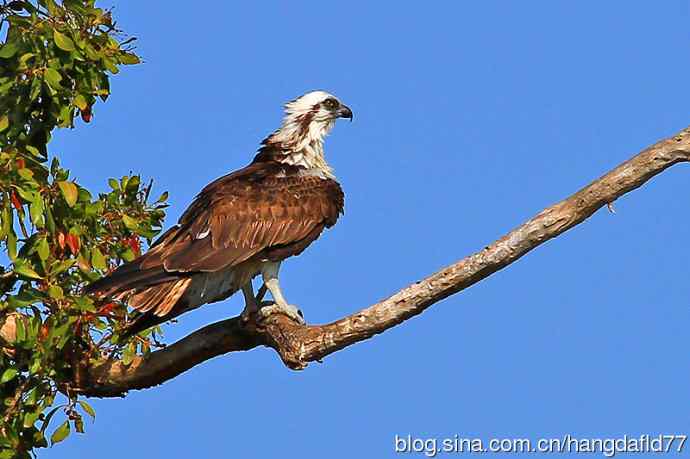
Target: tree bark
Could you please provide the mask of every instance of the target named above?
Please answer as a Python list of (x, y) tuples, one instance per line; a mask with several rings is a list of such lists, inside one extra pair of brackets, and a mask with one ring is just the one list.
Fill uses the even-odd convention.
[(621, 196), (635, 189), (676, 163), (690, 161), (690, 126), (674, 136), (656, 143), (559, 203), (545, 209), (501, 238), (475, 253), (403, 289), (384, 300), (330, 324), (302, 326), (281, 315), (270, 316), (265, 322), (258, 323), (253, 319), (245, 324), (237, 317), (211, 324), (191, 334), (166, 348), (136, 359), (128, 366), (117, 360), (96, 362), (87, 367), (80, 387), (74, 388), (85, 395), (105, 397), (122, 395), (130, 390), (151, 387), (162, 383), (213, 357), (231, 352), (248, 350), (261, 345), (273, 348), (290, 369), (304, 369), (309, 362), (315, 361), (357, 342), (370, 338), (422, 312), (431, 305), (476, 283), (515, 261), (533, 249), (584, 221), (599, 209), (612, 203)]

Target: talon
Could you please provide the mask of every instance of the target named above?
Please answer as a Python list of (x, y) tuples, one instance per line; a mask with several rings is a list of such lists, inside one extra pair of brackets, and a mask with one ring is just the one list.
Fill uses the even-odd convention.
[(267, 303), (263, 301), (261, 307), (258, 312), (260, 317), (263, 319), (267, 319), (271, 315), (277, 313), (281, 313), (285, 315), (301, 325), (306, 325), (302, 311), (293, 305), (282, 305), (272, 302)]

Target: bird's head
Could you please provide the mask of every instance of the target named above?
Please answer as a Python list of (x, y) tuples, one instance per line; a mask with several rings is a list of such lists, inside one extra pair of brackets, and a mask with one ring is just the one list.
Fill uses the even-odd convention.
[(324, 160), (323, 143), (324, 139), (330, 131), (338, 118), (348, 118), (352, 121), (353, 115), (351, 109), (345, 105), (336, 97), (324, 91), (311, 91), (285, 104), (285, 115), (281, 127), (264, 140), (255, 161), (270, 159), (293, 165), (297, 165), (329, 177), (333, 177), (332, 170)]
[(333, 127), (337, 118), (348, 118), (352, 120), (353, 115), (351, 109), (342, 103), (338, 98), (324, 91), (311, 91), (285, 104), (285, 115), (281, 127), (267, 140), (279, 142), (285, 147), (300, 150), (306, 146), (315, 143), (320, 144)]
[(325, 124), (332, 123), (338, 118), (348, 118), (352, 121), (353, 115), (351, 109), (342, 103), (338, 98), (333, 95), (323, 91), (311, 91), (289, 102), (285, 105), (286, 117), (286, 121), (300, 119), (304, 121), (308, 120), (311, 122)]

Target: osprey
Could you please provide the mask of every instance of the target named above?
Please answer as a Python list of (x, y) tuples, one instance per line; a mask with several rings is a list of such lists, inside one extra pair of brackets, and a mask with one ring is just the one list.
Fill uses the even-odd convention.
[[(213, 181), (198, 194), (177, 224), (162, 235), (144, 255), (119, 267), (110, 274), (88, 286), (86, 291), (100, 298), (124, 302), (143, 314), (125, 328), (121, 336), (129, 336), (206, 304), (224, 300), (241, 289), (244, 295), (245, 307), (241, 316), (244, 321), (258, 311), (260, 318), (275, 313), (282, 313), (303, 324), (304, 320), (298, 308), (288, 303), (281, 290), (278, 276), (281, 262), (287, 258), (301, 253), (327, 228), (332, 227), (343, 212), (344, 194), (324, 156), (323, 140), (333, 127), (337, 118), (352, 118), (352, 111), (332, 95), (322, 91), (313, 91), (286, 104), (282, 126), (263, 141), (253, 161), (247, 166)], [(255, 294), (251, 280), (261, 273), (264, 286), (271, 294), (273, 302), (262, 302), (263, 293)]]

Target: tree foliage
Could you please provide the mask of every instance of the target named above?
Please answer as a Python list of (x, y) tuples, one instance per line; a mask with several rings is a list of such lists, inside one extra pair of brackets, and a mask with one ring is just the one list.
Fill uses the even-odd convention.
[(80, 293), (83, 286), (138, 255), (143, 239), (150, 241), (159, 231), (164, 217), (165, 193), (157, 202), (149, 202), (151, 187), (135, 175), (108, 180), (108, 191), (94, 195), (79, 185), (48, 147), (53, 130), (92, 122), (96, 102), (105, 102), (110, 94), (109, 78), (123, 65), (140, 63), (132, 48), (133, 38), (127, 38), (117, 28), (110, 11), (95, 7), (95, 0), (70, 0), (0, 1), (0, 203), (0, 242), (5, 253), (0, 255), (0, 322), (7, 331), (0, 342), (0, 458), (27, 457), (38, 448), (64, 440), (71, 432), (84, 432), (84, 415), (95, 416), (94, 410), (74, 390), (81, 368), (104, 356), (129, 360), (137, 353), (148, 352), (152, 345), (150, 337), (140, 336), (126, 343), (118, 343), (118, 326), (129, 314), (123, 304), (99, 304)]

